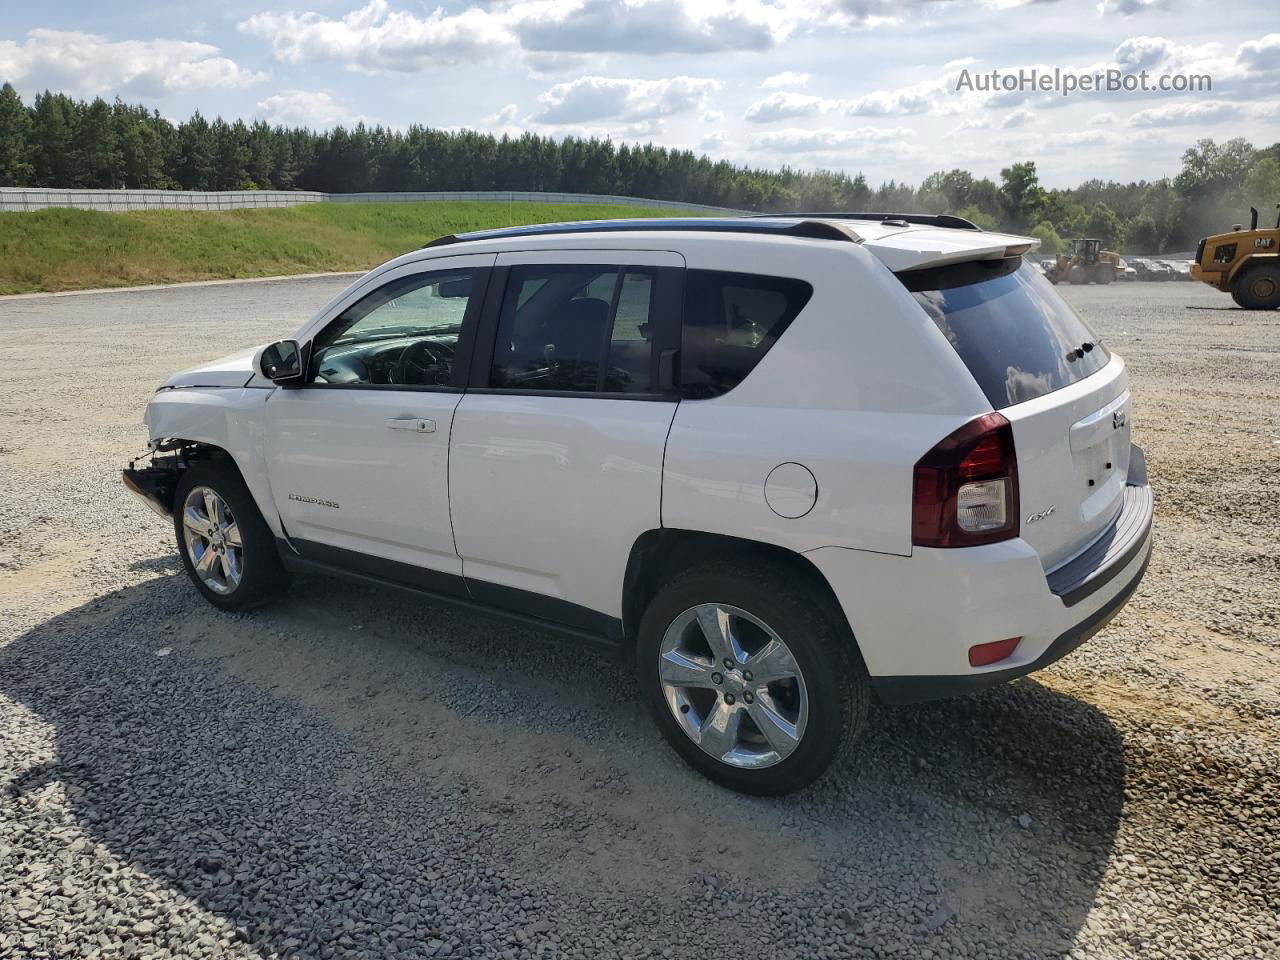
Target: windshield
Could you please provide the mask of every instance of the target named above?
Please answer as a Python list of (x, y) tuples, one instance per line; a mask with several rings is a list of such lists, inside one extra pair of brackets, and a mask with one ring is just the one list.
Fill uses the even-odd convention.
[(1092, 375), (1108, 363), (1109, 353), (1089, 327), (1080, 319), (1038, 271), (1024, 262), (1016, 269), (991, 278), (963, 284), (963, 279), (973, 279), (973, 273), (964, 274), (959, 286), (947, 286), (946, 271), (937, 271), (938, 289), (914, 290), (913, 294), (954, 348), (994, 408), (999, 409), (1053, 392)]

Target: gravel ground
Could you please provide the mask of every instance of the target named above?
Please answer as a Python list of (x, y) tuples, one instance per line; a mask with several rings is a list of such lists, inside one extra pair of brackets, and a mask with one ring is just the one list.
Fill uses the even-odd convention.
[(168, 527), (123, 494), (116, 470), (145, 443), (138, 421), (150, 391), (169, 371), (289, 332), (345, 281), (313, 280), (0, 301), (0, 942), (0, 957), (1070, 957), (1280, 957), (1280, 545), (1280, 314), (1248, 314), (1198, 283), (1060, 288), (1132, 367), (1136, 438), (1146, 449), (1157, 496), (1158, 544), (1143, 588), (1111, 627), (1053, 669), (983, 695), (909, 708), (878, 708), (852, 764), (801, 796), (766, 801), (729, 794), (692, 773), (663, 745), (621, 669), (555, 638), (396, 594), (322, 579), (300, 579), (285, 602), (248, 617), (223, 614), (203, 603), (181, 574)]

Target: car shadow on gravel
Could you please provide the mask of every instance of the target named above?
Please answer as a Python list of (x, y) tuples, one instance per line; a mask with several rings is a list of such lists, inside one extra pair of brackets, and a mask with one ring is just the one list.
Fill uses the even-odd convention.
[[(564, 670), (617, 672), (608, 662), (531, 631), (334, 581), (302, 580), (285, 603), (249, 616), (228, 616), (204, 606), (181, 576), (161, 576), (49, 619), (0, 649), (0, 693), (33, 714), (29, 728), (51, 739), (54, 759), (3, 772), (0, 798), (16, 818), (31, 816), (29, 843), (45, 829), (36, 798), (58, 787), (79, 830), (120, 859), (225, 921), (225, 943), (286, 956), (499, 955), (556, 934), (561, 948), (634, 939), (704, 945), (703, 955), (721, 955), (723, 938), (704, 923), (709, 908), (732, 917), (772, 900), (801, 918), (812, 953), (821, 948), (981, 954), (986, 944), (1008, 956), (1064, 956), (1087, 917), (1113, 847), (1123, 805), (1125, 770), (1120, 734), (1097, 708), (1028, 680), (976, 697), (905, 708), (878, 707), (851, 764), (798, 797), (763, 799), (732, 795), (689, 772), (661, 742), (622, 675), (567, 706), (584, 685)], [(119, 936), (178, 948), (191, 933), (189, 912), (162, 905), (142, 934), (126, 924)], [(302, 662), (328, 663), (298, 695)], [(43, 855), (55, 861), (68, 837), (50, 834)], [(771, 932), (752, 937), (768, 956)], [(760, 856), (768, 856), (770, 879), (762, 883)]]

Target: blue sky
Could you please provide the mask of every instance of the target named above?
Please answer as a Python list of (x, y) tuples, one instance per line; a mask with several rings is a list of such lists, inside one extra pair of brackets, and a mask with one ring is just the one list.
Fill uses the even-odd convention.
[[(1035, 159), (1045, 184), (1065, 187), (1091, 176), (1129, 180), (1175, 173), (1182, 150), (1197, 138), (1243, 135), (1259, 146), (1280, 141), (1280, 10), (1275, 1), (1223, 4), (1206, 0), (1105, 0), (1038, 2), (1011, 0), (459, 0), (439, 4), (402, 0), (241, 0), (189, 5), (148, 0), (113, 0), (109, 3), (7, 4), (0, 32), (0, 73), (27, 98), (45, 88), (142, 102), (177, 120), (194, 111), (321, 127), (360, 120), (402, 128), (410, 123), (553, 135), (593, 134), (687, 148), (740, 163), (863, 171), (874, 184), (890, 178), (915, 182), (934, 170), (962, 167), (993, 177), (1012, 160)], [(1152, 76), (1209, 75), (1212, 91), (1054, 92), (957, 90), (961, 77), (1033, 67), (1082, 74), (1112, 69)]]

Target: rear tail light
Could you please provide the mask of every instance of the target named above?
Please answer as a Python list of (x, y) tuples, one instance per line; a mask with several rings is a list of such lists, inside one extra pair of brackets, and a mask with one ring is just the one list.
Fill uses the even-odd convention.
[(957, 547), (990, 543), (1016, 537), (1019, 533), (1017, 468), (1012, 429), (1005, 416), (991, 412), (966, 423), (936, 445), (915, 465), (913, 491), (912, 542), (916, 546)]

